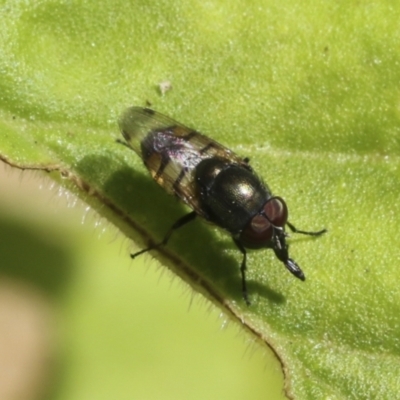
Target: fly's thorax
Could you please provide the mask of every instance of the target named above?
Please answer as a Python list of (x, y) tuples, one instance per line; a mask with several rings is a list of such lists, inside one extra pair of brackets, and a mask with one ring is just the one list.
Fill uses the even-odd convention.
[(233, 234), (237, 234), (242, 231), (247, 224), (260, 210), (270, 196), (269, 190), (253, 172), (242, 166), (216, 157), (201, 161), (195, 170), (195, 182), (197, 193), (201, 200), (201, 205), (205, 208), (210, 220)]

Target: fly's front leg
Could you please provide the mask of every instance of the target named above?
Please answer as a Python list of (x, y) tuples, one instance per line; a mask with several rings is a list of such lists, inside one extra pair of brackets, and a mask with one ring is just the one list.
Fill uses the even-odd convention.
[(306, 235), (315, 236), (319, 236), (327, 232), (327, 229), (323, 229), (319, 231), (305, 231), (297, 229), (294, 225), (287, 221), (286, 224), (290, 229), (293, 233), (297, 233)]
[(246, 275), (247, 263), (246, 265), (247, 258), (247, 254), (246, 250), (242, 244), (241, 242), (236, 239), (233, 239), (233, 240), (237, 247), (240, 251), (242, 253), (243, 257), (240, 270), (241, 271), (242, 281), (242, 294), (245, 301), (248, 306), (251, 305), (248, 296), (246, 280)]

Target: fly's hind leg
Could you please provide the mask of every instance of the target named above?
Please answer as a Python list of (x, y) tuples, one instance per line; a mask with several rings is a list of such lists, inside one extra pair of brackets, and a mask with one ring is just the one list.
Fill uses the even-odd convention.
[(197, 214), (193, 211), (188, 214), (185, 215), (175, 222), (165, 236), (161, 242), (151, 245), (148, 247), (136, 253), (131, 254), (131, 259), (135, 258), (140, 255), (147, 252), (158, 248), (167, 244), (172, 234), (178, 229), (195, 219), (195, 218)]

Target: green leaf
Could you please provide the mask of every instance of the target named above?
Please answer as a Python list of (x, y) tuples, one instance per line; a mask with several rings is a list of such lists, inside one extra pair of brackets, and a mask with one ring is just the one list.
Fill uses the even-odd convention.
[[(286, 393), (293, 398), (395, 398), (400, 388), (397, 370), (399, 359), (398, 330), (400, 323), (397, 263), (400, 257), (396, 236), (399, 211), (399, 155), (400, 145), (399, 112), (399, 6), (383, 2), (349, 3), (297, 2), (156, 2), (73, 2), (51, 1), (36, 4), (3, 3), (0, 68), (0, 156), (14, 166), (53, 170), (52, 177), (81, 196), (134, 240), (160, 240), (172, 223), (187, 210), (166, 194), (149, 177), (138, 156), (114, 141), (118, 137), (117, 118), (127, 106), (151, 103), (152, 107), (210, 136), (250, 159), (253, 167), (288, 204), (291, 222), (304, 231), (328, 227), (329, 233), (318, 240), (292, 235), (290, 254), (301, 265), (308, 279), (305, 283), (293, 279), (270, 251), (252, 252), (248, 258), (248, 279), (252, 307), (247, 307), (241, 299), (239, 266), (240, 256), (227, 236), (198, 220), (176, 234), (167, 248), (153, 254), (270, 346), (281, 360), (287, 378)], [(158, 84), (169, 80), (174, 88), (162, 95)]]

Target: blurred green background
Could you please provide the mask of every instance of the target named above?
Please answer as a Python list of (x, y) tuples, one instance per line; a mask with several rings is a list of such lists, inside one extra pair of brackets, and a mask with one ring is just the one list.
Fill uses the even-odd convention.
[(283, 378), (279, 364), (268, 349), (252, 341), (251, 337), (218, 310), (147, 256), (134, 262), (129, 257), (130, 243), (108, 222), (103, 220), (64, 189), (58, 188), (48, 177), (37, 172), (15, 170), (2, 164), (0, 176), (0, 253), (2, 258), (0, 273), (0, 353), (8, 355), (0, 360), (2, 370), (14, 372), (0, 377), (0, 399), (7, 399), (172, 399), (283, 399)]

